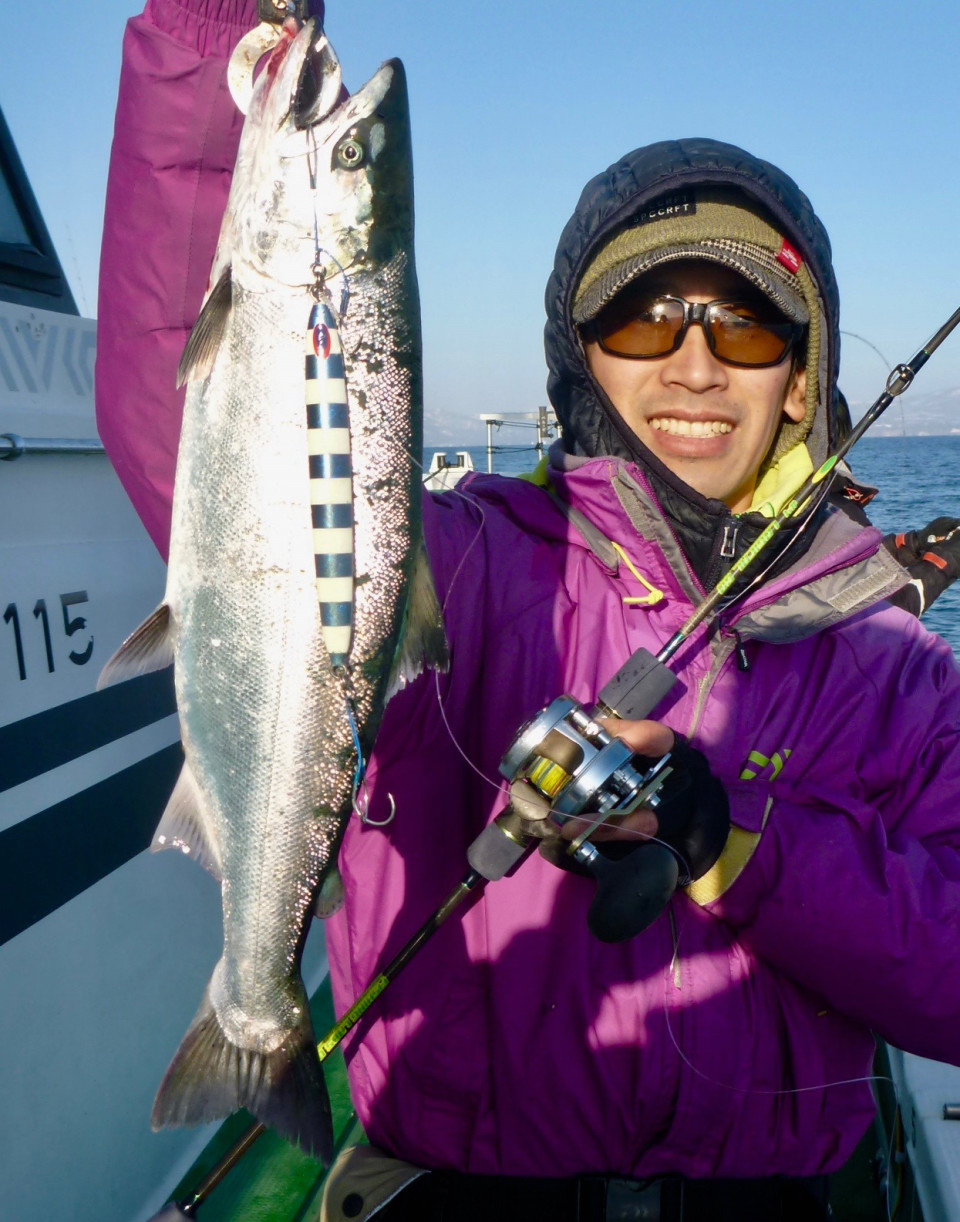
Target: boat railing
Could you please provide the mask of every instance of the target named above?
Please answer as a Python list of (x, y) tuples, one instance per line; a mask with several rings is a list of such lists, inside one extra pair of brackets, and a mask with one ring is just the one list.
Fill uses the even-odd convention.
[(24, 437), (14, 433), (0, 434), (0, 461), (12, 461), (27, 455), (51, 454), (98, 455), (105, 453), (102, 443), (96, 438), (46, 438)]
[(541, 406), (534, 411), (488, 414), (480, 414), (480, 420), (486, 424), (487, 434), (487, 472), (493, 474), (493, 460), (495, 449), (493, 442), (493, 432), (505, 426), (536, 430), (536, 439), (535, 448), (540, 458), (543, 454), (544, 441), (560, 435), (560, 425), (552, 408)]

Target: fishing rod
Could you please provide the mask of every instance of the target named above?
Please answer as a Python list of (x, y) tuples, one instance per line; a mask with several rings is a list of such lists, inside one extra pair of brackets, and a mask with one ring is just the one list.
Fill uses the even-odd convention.
[(730, 588), (774, 538), (779, 530), (793, 517), (798, 516), (817, 487), (832, 476), (837, 465), (898, 396), (910, 386), (916, 374), (960, 322), (959, 307), (908, 363), (896, 365), (889, 375), (883, 392), (838, 447), (805, 482), (778, 514), (773, 516), (765, 529), (700, 604), (688, 620), (656, 656), (664, 662), (670, 659), (695, 630), (714, 610)]
[[(464, 899), (484, 881), (483, 876), (472, 869), (393, 959), (377, 976), (343, 1016), (317, 1045), (318, 1060), (322, 1064), (357, 1023), (366, 1011)], [(195, 1218), (198, 1208), (266, 1131), (264, 1123), (256, 1122), (248, 1127), (193, 1191), (181, 1201), (168, 1203), (150, 1222), (177, 1222)]]
[[(802, 514), (815, 493), (825, 497), (838, 464), (911, 382), (930, 357), (960, 323), (959, 307), (908, 362), (893, 367), (882, 393), (832, 454), (815, 470), (656, 655), (640, 648), (604, 687), (590, 712), (568, 696), (558, 698), (522, 727), (501, 761), (500, 774), (510, 782), (510, 801), (505, 809), (467, 848), (469, 871), (385, 968), (374, 979), (316, 1047), (321, 1063), (332, 1053), (397, 976), (455, 910), (486, 883), (512, 874), (541, 839), (528, 828), (549, 816), (564, 822), (590, 810), (589, 826), (568, 845), (566, 853), (594, 876), (598, 889), (587, 919), (593, 931), (605, 941), (617, 941), (641, 931), (658, 915), (678, 885), (684, 885), (684, 861), (668, 844), (653, 837), (619, 860), (604, 858), (586, 837), (607, 819), (647, 806), (657, 811), (683, 796), (678, 774), (671, 766), (671, 752), (654, 761), (641, 758), (597, 723), (600, 718), (643, 719), (651, 714), (679, 679), (666, 664), (704, 622), (721, 614), (723, 598), (769, 546), (786, 523)], [(261, 1123), (251, 1125), (188, 1198), (168, 1205), (152, 1222), (193, 1219), (200, 1205), (266, 1130)]]

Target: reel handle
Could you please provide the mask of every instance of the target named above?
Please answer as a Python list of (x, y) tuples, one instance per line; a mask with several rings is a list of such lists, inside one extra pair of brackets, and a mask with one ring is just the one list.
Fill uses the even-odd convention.
[(632, 938), (647, 928), (659, 916), (676, 890), (680, 877), (677, 858), (667, 846), (655, 842), (638, 845), (621, 842), (607, 842), (606, 849), (615, 844), (623, 848), (610, 855), (601, 852), (593, 845), (585, 842), (575, 856), (596, 881), (597, 890), (588, 912), (588, 928), (600, 941), (615, 943)]

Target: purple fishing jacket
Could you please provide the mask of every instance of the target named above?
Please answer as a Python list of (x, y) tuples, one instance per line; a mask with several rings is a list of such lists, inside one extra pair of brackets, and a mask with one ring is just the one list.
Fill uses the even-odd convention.
[[(699, 636), (676, 657), (682, 684), (657, 715), (704, 751), (728, 792), (735, 829), (720, 865), (632, 941), (605, 946), (586, 930), (592, 883), (533, 857), (442, 929), (384, 995), (346, 1046), (355, 1103), (371, 1140), (416, 1163), (490, 1173), (556, 1175), (595, 1171), (737, 1176), (808, 1174), (839, 1166), (871, 1118), (872, 1030), (912, 1051), (960, 1063), (960, 831), (958, 827), (960, 682), (950, 649), (911, 618), (876, 598), (899, 581), (873, 530), (859, 530), (837, 511), (799, 565), (741, 604), (720, 633)], [(426, 506), (427, 538), (453, 649), (450, 675), (422, 678), (390, 703), (367, 776), (368, 818), (393, 820), (383, 829), (352, 820), (340, 855), (348, 902), (327, 928), (335, 997), (341, 1010), (368, 983), (463, 875), (466, 845), (503, 805), (497, 763), (519, 726), (562, 691), (587, 703), (636, 648), (658, 649), (688, 617), (697, 587), (638, 469), (602, 457), (550, 476), (560, 498), (603, 533), (589, 541), (544, 490), (523, 481), (478, 476)], [(665, 597), (652, 606), (625, 602), (649, 592), (624, 563), (606, 563), (604, 541), (619, 542), (637, 572)], [(733, 628), (740, 633), (751, 669), (737, 669)]]
[[(960, 749), (960, 679), (948, 647), (880, 599), (904, 578), (877, 549), (880, 537), (833, 513), (800, 563), (733, 610), (718, 633), (698, 636), (676, 657), (680, 685), (658, 715), (704, 751), (729, 793), (734, 830), (719, 866), (631, 942), (605, 946), (586, 931), (591, 884), (533, 857), (443, 927), (345, 1042), (355, 1105), (372, 1141), (418, 1164), (506, 1174), (566, 1175), (581, 1172), (746, 1176), (831, 1170), (844, 1160), (870, 1120), (871, 1030), (912, 1051), (960, 1063)], [(456, 494), (426, 500), (425, 529), (453, 650), (450, 674), (423, 677), (389, 704), (359, 803), (380, 828), (351, 819), (341, 856), (347, 900), (327, 929), (336, 1004), (343, 1010), (463, 876), (467, 844), (504, 803), (496, 765), (522, 722), (563, 691), (587, 703), (634, 649), (660, 647), (685, 619), (700, 591), (641, 471), (622, 460), (598, 458), (551, 473), (554, 496), (527, 482), (475, 476)], [(127, 31), (103, 245), (97, 383), (99, 429), (125, 485), (161, 551), (165, 550), (181, 405), (173, 385), (176, 365), (205, 288), (241, 124), (222, 79), (227, 55), (256, 17), (254, 0), (152, 0)], [(623, 601), (649, 593), (634, 571), (664, 596), (652, 606)], [(740, 633), (751, 669), (737, 669), (732, 629)]]

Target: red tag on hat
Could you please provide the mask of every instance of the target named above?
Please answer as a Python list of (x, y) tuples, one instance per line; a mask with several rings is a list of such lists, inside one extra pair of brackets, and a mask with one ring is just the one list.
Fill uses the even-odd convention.
[(778, 261), (786, 267), (793, 273), (796, 274), (802, 264), (802, 259), (798, 252), (783, 238), (782, 246), (777, 256)]

